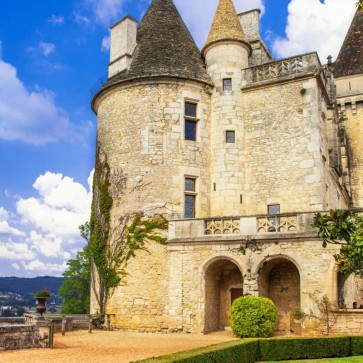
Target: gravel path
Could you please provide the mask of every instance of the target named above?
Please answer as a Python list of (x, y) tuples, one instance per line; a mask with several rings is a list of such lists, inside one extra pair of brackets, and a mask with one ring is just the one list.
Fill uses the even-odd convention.
[(86, 331), (68, 332), (64, 337), (60, 334), (55, 334), (54, 339), (54, 349), (36, 349), (12, 351), (0, 351), (0, 363), (44, 363), (48, 362), (55, 363), (120, 363), (133, 361), (149, 357), (162, 355), (228, 341), (235, 339), (230, 331), (213, 333), (207, 335), (197, 334), (152, 334), (132, 333), (116, 331), (93, 331), (91, 335)]

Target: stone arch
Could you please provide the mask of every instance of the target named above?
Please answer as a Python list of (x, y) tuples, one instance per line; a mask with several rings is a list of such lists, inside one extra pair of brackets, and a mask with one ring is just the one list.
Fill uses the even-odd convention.
[(208, 332), (225, 329), (225, 327), (229, 325), (228, 320), (232, 299), (243, 294), (243, 275), (240, 266), (233, 258), (225, 256), (218, 256), (211, 259), (204, 265), (203, 272), (204, 299), (205, 303), (204, 320), (204, 332)]
[(294, 321), (293, 317), (296, 310), (301, 309), (301, 287), (300, 270), (298, 264), (291, 257), (283, 255), (277, 255), (264, 259), (259, 266), (259, 273), (258, 277), (259, 287), (259, 296), (268, 297), (275, 303), (279, 313), (279, 325), (278, 329), (280, 333), (288, 334), (289, 333), (301, 333), (301, 326), (299, 322)]
[(337, 299), (339, 308), (346, 308), (350, 309), (355, 308), (363, 308), (363, 278), (352, 274), (348, 276), (344, 274), (337, 271)]

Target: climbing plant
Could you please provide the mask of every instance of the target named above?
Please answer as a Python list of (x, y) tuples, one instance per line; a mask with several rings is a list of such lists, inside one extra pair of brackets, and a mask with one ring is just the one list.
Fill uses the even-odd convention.
[[(160, 235), (160, 231), (168, 229), (168, 222), (162, 215), (156, 215), (152, 217), (146, 217), (143, 212), (133, 213), (126, 213), (114, 221), (111, 229), (111, 212), (114, 202), (111, 191), (112, 185), (125, 185), (124, 175), (121, 184), (114, 180), (110, 182), (111, 174), (109, 165), (105, 156), (98, 149), (96, 160), (93, 188), (93, 199), (90, 222), (90, 226), (89, 247), (91, 259), (92, 291), (99, 307), (99, 313), (104, 314), (108, 302), (117, 287), (124, 282), (127, 274), (126, 268), (128, 261), (136, 255), (136, 251), (141, 250), (147, 251), (147, 244), (152, 241), (162, 244), (166, 243), (166, 238)], [(114, 173), (113, 178), (117, 175), (122, 175), (122, 173)]]

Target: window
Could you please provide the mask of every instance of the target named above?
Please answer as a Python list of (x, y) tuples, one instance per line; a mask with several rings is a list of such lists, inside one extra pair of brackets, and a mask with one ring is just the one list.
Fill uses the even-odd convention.
[[(267, 218), (270, 225), (268, 229), (268, 232), (277, 232), (279, 229), (280, 221), (280, 217), (278, 216), (272, 216)], [(273, 205), (268, 205), (268, 214), (279, 214), (280, 212), (280, 205), (278, 204), (271, 204)]]
[(278, 204), (274, 204), (272, 205), (268, 205), (268, 214), (276, 214), (280, 213), (280, 205)]
[(226, 143), (235, 143), (235, 131), (229, 130), (230, 131), (226, 131)]
[(185, 102), (185, 113), (184, 111), (185, 117), (185, 140), (187, 140), (196, 141), (197, 131), (197, 122), (198, 120), (196, 116), (197, 116), (197, 104), (189, 102)]
[(230, 78), (227, 78), (223, 79), (223, 91), (232, 91), (232, 79)]
[(193, 218), (195, 217), (195, 213), (196, 191), (196, 179), (191, 177), (186, 177), (185, 180), (185, 188), (184, 186), (185, 194), (185, 208), (184, 217), (187, 218)]

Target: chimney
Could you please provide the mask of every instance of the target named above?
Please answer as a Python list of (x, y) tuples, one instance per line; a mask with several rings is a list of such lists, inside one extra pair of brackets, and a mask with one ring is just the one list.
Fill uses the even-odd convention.
[(255, 40), (259, 40), (260, 38), (260, 16), (261, 10), (259, 9), (254, 9), (249, 11), (238, 14), (238, 16), (244, 32), (248, 41)]
[(129, 16), (127, 16), (115, 24), (110, 28), (111, 35), (110, 44), (110, 61), (108, 71), (108, 76), (109, 78), (126, 69), (127, 69), (131, 62), (136, 43), (137, 25), (137, 20)]

